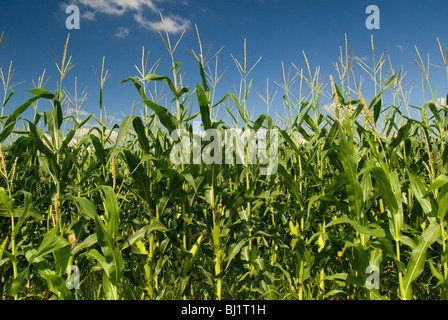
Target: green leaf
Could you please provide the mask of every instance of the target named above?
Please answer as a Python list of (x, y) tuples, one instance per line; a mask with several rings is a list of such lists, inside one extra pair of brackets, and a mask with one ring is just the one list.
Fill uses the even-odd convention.
[(304, 203), (301, 196), (299, 187), (297, 183), (294, 179), (287, 171), (282, 164), (278, 163), (278, 173), (284, 178), (284, 182), (287, 186), (299, 205), (302, 207), (305, 207)]
[(334, 279), (346, 281), (346, 282), (362, 287), (366, 284), (365, 283), (363, 280), (356, 277), (350, 274), (343, 272), (342, 273), (338, 273), (330, 275), (325, 277), (324, 280), (334, 280)]
[(168, 129), (169, 132), (175, 131), (178, 126), (178, 122), (176, 118), (164, 107), (160, 106), (149, 100), (145, 99), (146, 100), (142, 100), (142, 102), (153, 110), (158, 117), (163, 126)]
[(393, 149), (397, 147), (402, 141), (408, 137), (409, 137), (409, 132), (412, 127), (412, 122), (409, 122), (407, 123), (398, 129), (397, 135), (394, 140), (390, 143), (388, 148), (391, 149)]
[(97, 243), (97, 235), (95, 234), (91, 234), (93, 235), (90, 235), (82, 241), (83, 242), (77, 244), (72, 248), (71, 253), (73, 256), (78, 252), (85, 249), (89, 248), (95, 244)]
[(105, 212), (107, 224), (107, 230), (113, 241), (115, 241), (119, 233), (119, 226), (120, 222), (119, 221), (120, 215), (119, 208), (115, 193), (111, 186), (101, 186), (104, 197), (103, 207), (105, 208)]
[(140, 196), (151, 206), (152, 200), (152, 195), (150, 187), (151, 183), (145, 169), (141, 163), (139, 158), (129, 150), (124, 150), (125, 159), (131, 173), (131, 175), (135, 182), (138, 191)]
[(370, 294), (370, 298), (373, 300), (389, 300), (388, 298), (380, 294), (378, 289), (368, 289)]
[(133, 122), (132, 120), (133, 127), (135, 131), (137, 134), (138, 141), (140, 146), (146, 155), (149, 154), (150, 150), (148, 138), (146, 134), (142, 119), (139, 117), (134, 117)]
[(203, 66), (201, 62), (199, 62), (200, 73), (202, 81), (202, 83), (205, 93), (209, 94), (210, 92), (210, 90), (207, 84), (207, 80)]
[(124, 243), (121, 249), (121, 251), (146, 237), (146, 235), (154, 231), (156, 231), (165, 232), (169, 230), (160, 222), (155, 222), (153, 223), (145, 226), (141, 228), (130, 236), (128, 238)]
[(4, 141), (11, 132), (15, 124), (17, 118), (24, 112), (36, 101), (41, 98), (54, 99), (55, 97), (53, 94), (43, 89), (36, 89), (28, 90), (36, 96), (31, 98), (23, 104), (16, 109), (14, 111), (11, 115), (9, 115), (6, 121), (0, 134), (0, 144)]
[(265, 120), (267, 120), (268, 124), (268, 129), (272, 129), (272, 118), (270, 115), (262, 114), (257, 118), (257, 119), (254, 124), (252, 128), (254, 131), (258, 131), (259, 129), (262, 125)]
[[(29, 217), (33, 219), (33, 220), (40, 221), (44, 220), (44, 218), (40, 212), (35, 208), (34, 207), (30, 207), (26, 213), (26, 217)], [(11, 215), (8, 209), (2, 204), (0, 204), (0, 217), (5, 218), (11, 218)], [(16, 206), (18, 207), (14, 207), (14, 218), (19, 218), (22, 213), (23, 213), (24, 207), (22, 206)]]
[(34, 259), (37, 259), (45, 255), (53, 252), (66, 246), (70, 245), (70, 243), (66, 240), (60, 236), (58, 234), (58, 226), (55, 226), (55, 227), (45, 234), (41, 244), (34, 255), (30, 258), (30, 263), (32, 263)]
[(9, 292), (10, 295), (13, 296), (17, 295), (20, 288), (24, 280), (28, 275), (29, 273), (30, 265), (29, 263), (28, 267), (21, 271), (13, 281)]
[(398, 176), (396, 172), (393, 172), (387, 176), (385, 170), (381, 167), (372, 167), (371, 170), (374, 175), (376, 184), (375, 187), (380, 194), (386, 206), (390, 211), (389, 222), (389, 228), (394, 240), (399, 241), (402, 235), (401, 232), (403, 225), (403, 210), (401, 200), (401, 191), (399, 185)]
[(15, 224), (14, 229), (12, 232), (11, 237), (15, 239), (15, 237), (19, 231), (30, 209), (31, 205), (32, 197), (30, 193), (26, 191), (20, 191), (24, 196), (24, 208), (23, 208), (18, 220)]
[(169, 187), (168, 195), (163, 196), (159, 201), (158, 206), (158, 212), (161, 217), (164, 213), (166, 208), (171, 199), (175, 198), (181, 189), (183, 185), (184, 180), (184, 176), (179, 175), (171, 181)]
[(197, 255), (202, 242), (204, 239), (203, 235), (201, 233), (195, 243), (187, 254), (187, 255), (183, 262), (183, 266), (182, 277), (185, 278), (187, 277), (189, 272), (193, 265), (193, 263)]
[(391, 185), (390, 180), (387, 176), (383, 168), (379, 167), (372, 167), (371, 170), (375, 178), (376, 187), (380, 193), (385, 204), (394, 214), (398, 212), (398, 204)]
[(437, 199), (438, 203), (438, 211), (437, 213), (438, 219), (443, 222), (445, 217), (448, 212), (448, 176), (441, 174), (433, 181), (428, 190), (428, 192), (439, 190), (438, 193)]
[(14, 91), (10, 88), (10, 90), (11, 90), (9, 94), (5, 100), (3, 104), (3, 107), (5, 107), (8, 102), (12, 97), (14, 95)]
[(254, 265), (257, 272), (260, 272), (265, 270), (265, 262), (263, 258), (258, 258), (251, 260), (251, 262)]
[(426, 259), (426, 254), (427, 250), (440, 236), (441, 232), (440, 225), (432, 221), (429, 226), (424, 230), (416, 247), (412, 251), (411, 256), (407, 265), (406, 274), (403, 279), (403, 284), (404, 296), (408, 299), (412, 299), (412, 283), (423, 271)]
[(48, 128), (48, 133), (51, 138), (54, 152), (56, 150), (60, 150), (60, 149), (62, 145), (62, 136), (60, 130), (60, 126), (61, 124), (59, 123), (60, 119), (59, 118), (60, 114), (55, 110), (49, 111), (50, 110), (45, 110), (44, 112), (44, 116), (45, 122)]
[(91, 249), (86, 255), (88, 257), (93, 258), (99, 263), (100, 267), (104, 270), (105, 274), (109, 277), (114, 271), (115, 270), (113, 265), (111, 265), (110, 261), (109, 263), (106, 259), (102, 254), (95, 249)]
[[(8, 240), (8, 238), (6, 238), (3, 243), (1, 247), (0, 248), (0, 261), (2, 261), (2, 256), (4, 253), (7, 258), (7, 259), (4, 260), (10, 259), (8, 260), (14, 263), (18, 263), (20, 262), (19, 259), (4, 249)], [(4, 263), (2, 262), (1, 264), (0, 262), (0, 266)]]
[(373, 105), (374, 113), (374, 124), (376, 125), (378, 119), (381, 113), (382, 101), (382, 99), (378, 98), (377, 98), (371, 102), (371, 105)]
[(139, 93), (141, 95), (142, 99), (147, 99), (146, 95), (144, 90), (140, 84), (139, 80), (135, 77), (130, 77), (126, 79), (120, 82), (122, 83), (126, 83), (124, 82), (132, 81), (134, 85)]
[(314, 123), (313, 119), (308, 115), (310, 114), (306, 114), (302, 116), (304, 120), (308, 125), (314, 133), (319, 134), (319, 130), (318, 125)]
[(206, 95), (199, 84), (197, 84), (196, 89), (197, 97), (200, 109), (201, 117), (204, 128), (206, 130), (211, 128), (210, 108), (208, 99)]
[(288, 145), (295, 153), (295, 154), (299, 156), (300, 154), (300, 152), (294, 141), (291, 138), (285, 130), (280, 130), (280, 132), (285, 140), (288, 144)]
[(423, 211), (427, 214), (431, 213), (432, 211), (431, 203), (429, 199), (423, 196), (427, 193), (427, 189), (425, 185), (415, 173), (408, 167), (407, 168), (407, 172), (408, 172), (411, 189), (415, 196), (418, 201), (422, 207)]
[(144, 80), (163, 81), (167, 83), (175, 98), (173, 101), (177, 99), (179, 99), (183, 92), (184, 94), (185, 92), (185, 90), (178, 92), (177, 91), (174, 85), (171, 80), (167, 77), (154, 74), (150, 74), (143, 78), (143, 80)]
[(55, 264), (55, 272), (57, 275), (61, 275), (65, 273), (67, 269), (68, 263), (70, 259), (71, 253), (71, 245), (68, 245), (64, 247), (59, 249), (54, 252)]
[(6, 193), (5, 189), (2, 187), (0, 187), (0, 201), (8, 210), (11, 218), (12, 217), (14, 216), (14, 208), (11, 201)]
[(165, 159), (151, 158), (153, 163), (163, 176), (169, 178), (169, 179), (173, 179), (177, 177), (179, 174), (179, 172), (174, 169), (171, 168)]
[(27, 90), (35, 96), (41, 98), (49, 99), (51, 100), (56, 98), (56, 96), (52, 93), (44, 89), (40, 88), (35, 88), (33, 89)]
[(438, 211), (437, 215), (440, 221), (444, 221), (444, 219), (446, 215), (448, 212), (448, 186), (444, 186), (438, 196)]
[(440, 115), (439, 111), (437, 107), (434, 103), (431, 102), (424, 105), (424, 108), (429, 107), (429, 108), (433, 114), (436, 119), (437, 122), (440, 123), (442, 122), (442, 119)]
[[(239, 102), (237, 97), (233, 94), (229, 94), (231, 98), (232, 98), (234, 102), (237, 107), (239, 113), (245, 124), (246, 122), (247, 124), (247, 118)], [(237, 123), (236, 119), (232, 116), (234, 119), (235, 123)], [(231, 114), (230, 111), (229, 113)]]
[[(382, 86), (380, 90), (377, 94), (372, 101), (376, 100), (375, 99), (375, 98), (380, 97), (385, 90), (393, 83), (398, 73), (397, 71), (391, 78), (390, 78), (384, 86)], [(371, 109), (371, 106), (373, 105), (369, 105), (369, 109)]]
[(95, 153), (102, 166), (106, 167), (107, 166), (107, 162), (106, 155), (103, 144), (100, 141), (98, 137), (93, 134), (90, 134), (89, 136), (95, 149)]
[(133, 116), (128, 116), (124, 118), (119, 128), (115, 142), (115, 147), (116, 147), (121, 143), (125, 136), (129, 134), (131, 125), (133, 122)]
[(243, 239), (237, 244), (232, 244), (229, 248), (228, 255), (227, 264), (224, 270), (224, 272), (227, 270), (230, 264), (235, 257), (240, 251), (243, 246), (247, 241), (247, 239)]
[(59, 181), (60, 177), (60, 172), (61, 170), (57, 163), (55, 154), (46, 146), (42, 140), (40, 135), (37, 130), (36, 126), (31, 122), (28, 121), (30, 128), (30, 132), (35, 144), (37, 149), (45, 156), (42, 160), (48, 163), (48, 167), (50, 172), (53, 176), (54, 182), (55, 184)]
[(118, 300), (118, 293), (116, 287), (117, 286), (114, 286), (110, 279), (106, 274), (107, 273), (103, 273), (102, 281), (103, 285), (103, 288), (106, 294), (106, 299), (109, 300)]
[(357, 168), (358, 160), (355, 153), (353, 142), (352, 141), (348, 142), (343, 134), (340, 141), (340, 153), (339, 157), (345, 173), (346, 174), (348, 183), (347, 182), (346, 186), (348, 197), (348, 201), (350, 205), (351, 214), (355, 217), (359, 218), (363, 209), (363, 193), (361, 185), (358, 179), (357, 172)]
[(433, 181), (428, 189), (428, 192), (434, 191), (434, 190), (442, 188), (444, 186), (448, 185), (448, 176), (444, 174), (441, 174)]
[(116, 286), (122, 277), (124, 270), (124, 263), (122, 255), (120, 251), (115, 247), (114, 242), (110, 234), (109, 234), (102, 221), (97, 215), (95, 218), (95, 222), (96, 232), (99, 245), (100, 244), (102, 252), (108, 264), (112, 265), (113, 271), (109, 271), (112, 269), (108, 269), (108, 276), (110, 281)]
[(97, 217), (97, 211), (95, 206), (91, 201), (86, 198), (82, 197), (73, 197), (73, 198), (77, 203), (81, 212), (87, 216), (89, 218), (93, 220)]
[(342, 217), (334, 220), (330, 222), (326, 225), (326, 229), (334, 225), (340, 224), (343, 223), (347, 223), (351, 225), (355, 230), (365, 235), (380, 238), (385, 237), (385, 233), (383, 229), (376, 229), (365, 227), (361, 225), (357, 222), (348, 218), (349, 217)]

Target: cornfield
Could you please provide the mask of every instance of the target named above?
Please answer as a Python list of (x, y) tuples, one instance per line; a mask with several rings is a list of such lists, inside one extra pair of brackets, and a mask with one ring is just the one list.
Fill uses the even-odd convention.
[[(266, 87), (266, 96), (256, 93), (266, 105), (268, 112), (254, 120), (248, 110), (248, 98), (254, 96), (250, 74), (258, 61), (252, 67), (247, 64), (245, 42), (243, 60), (232, 57), (241, 76), (234, 92), (215, 98), (222, 75), (217, 70), (219, 51), (214, 54), (204, 50), (198, 33), (199, 50), (189, 50), (202, 81), (193, 88), (186, 87), (181, 62), (177, 61), (169, 35), (159, 32), (173, 67), (165, 75), (157, 75), (158, 62), (148, 68), (149, 54), (143, 49), (138, 74), (123, 80), (123, 84), (135, 87), (143, 108), (140, 115), (130, 115), (110, 128), (103, 105), (103, 90), (109, 75), (103, 63), (98, 73), (100, 118), (93, 114), (81, 119), (82, 98), (63, 89), (62, 82), (74, 66), (68, 54), (69, 35), (66, 40), (61, 62), (55, 62), (60, 78), (54, 92), (47, 91), (42, 80), (30, 91), (32, 98), (12, 109), (8, 103), (13, 95), (10, 76), (1, 72), (4, 91), (1, 120), (0, 237), (0, 291), (2, 299), (62, 299), (191, 300), (275, 299), (292, 300), (448, 299), (447, 213), (448, 209), (448, 139), (447, 106), (436, 101), (437, 90), (431, 88), (427, 66), (418, 52), (415, 61), (420, 68), (424, 87), (431, 90), (430, 102), (416, 108), (419, 119), (409, 116), (409, 93), (403, 86), (404, 70), (395, 70), (385, 54), (376, 59), (372, 40), (373, 66), (348, 53), (347, 39), (335, 68), (337, 76), (330, 76), (328, 89), (318, 67), (313, 73), (305, 54), (306, 69), (282, 67), (281, 98), (284, 114), (269, 115), (275, 94)], [(276, 171), (271, 174), (260, 174), (267, 164), (260, 161), (250, 162), (248, 144), (239, 149), (242, 163), (194, 163), (181, 154), (179, 162), (173, 162), (172, 151), (176, 144), (170, 133), (183, 131), (185, 136), (200, 144), (184, 144), (189, 152), (196, 148), (206, 153), (211, 139), (196, 139), (207, 130), (222, 132), (232, 129), (242, 133), (264, 132), (264, 136), (277, 133)], [(365, 100), (354, 72), (357, 65), (373, 83), (375, 92), (369, 102)], [(49, 100), (53, 108), (41, 111), (37, 103), (42, 100)], [(443, 63), (448, 75), (447, 53), (438, 41)], [(22, 116), (33, 108), (34, 116), (28, 120)], [(76, 113), (66, 114), (64, 107), (73, 107)], [(222, 109), (230, 121), (225, 121), (219, 115)], [(388, 104), (383, 97), (387, 94), (392, 98)]]

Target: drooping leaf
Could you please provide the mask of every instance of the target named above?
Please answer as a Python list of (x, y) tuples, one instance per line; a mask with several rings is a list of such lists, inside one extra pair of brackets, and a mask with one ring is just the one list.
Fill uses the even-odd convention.
[(124, 150), (125, 159), (131, 173), (131, 175), (134, 180), (138, 190), (139, 194), (147, 203), (151, 205), (152, 199), (151, 191), (150, 187), (151, 183), (147, 174), (144, 167), (142, 166), (139, 158), (129, 150)]
[(33, 259), (38, 259), (43, 256), (47, 254), (51, 253), (64, 247), (70, 245), (70, 243), (58, 234), (59, 229), (57, 225), (45, 234), (41, 244), (38, 248), (36, 252), (30, 259), (30, 264), (35, 260)]
[(137, 242), (143, 239), (148, 234), (154, 231), (165, 232), (169, 230), (160, 222), (155, 222), (153, 223), (145, 226), (141, 228), (130, 236), (128, 238), (124, 243), (121, 249), (121, 251), (122, 251)]
[(134, 117), (133, 122), (132, 120), (134, 130), (137, 134), (138, 141), (140, 146), (146, 155), (150, 153), (150, 148), (148, 138), (146, 134), (142, 119), (139, 117)]
[(351, 225), (355, 230), (365, 235), (374, 237), (381, 238), (385, 236), (385, 233), (383, 229), (375, 228), (369, 228), (365, 226), (363, 226), (356, 221), (353, 220), (347, 217), (343, 217), (333, 220), (326, 225), (326, 229), (334, 225), (340, 224), (343, 223), (347, 223)]
[(428, 215), (432, 212), (431, 202), (428, 198), (424, 197), (427, 192), (427, 188), (425, 185), (415, 173), (408, 167), (407, 168), (407, 172), (408, 172), (411, 189), (416, 198), (422, 207), (423, 211)]
[(235, 256), (239, 253), (241, 249), (247, 241), (246, 239), (242, 239), (238, 244), (234, 244), (229, 247), (228, 254), (227, 264), (224, 270), (224, 272), (227, 270)]
[(163, 126), (168, 129), (169, 132), (173, 132), (178, 126), (178, 122), (176, 118), (164, 107), (156, 104), (150, 100), (145, 99), (147, 100), (142, 100), (142, 102), (153, 110), (158, 117)]
[(440, 236), (441, 232), (440, 225), (437, 223), (433, 222), (424, 230), (416, 247), (412, 252), (406, 270), (406, 274), (403, 279), (403, 284), (404, 296), (408, 299), (412, 299), (412, 282), (418, 278), (418, 277), (423, 271), (426, 259), (426, 253), (428, 249)]

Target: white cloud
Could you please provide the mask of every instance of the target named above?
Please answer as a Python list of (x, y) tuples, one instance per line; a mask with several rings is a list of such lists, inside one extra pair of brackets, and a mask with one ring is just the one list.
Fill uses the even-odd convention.
[[(158, 13), (163, 10), (157, 5), (163, 2), (170, 2), (170, 0), (76, 0), (76, 4), (81, 6), (86, 10), (82, 10), (82, 18), (91, 21), (95, 20), (97, 14), (100, 13), (109, 15), (120, 16), (128, 12), (133, 12), (135, 22), (142, 27), (148, 30), (165, 29)], [(175, 34), (189, 28), (191, 23), (190, 21), (179, 16), (173, 15), (164, 15), (164, 20), (168, 32)], [(113, 36), (122, 37), (127, 36), (129, 32), (129, 28), (119, 27), (123, 28)], [(145, 10), (149, 10), (151, 15), (158, 14), (156, 19), (147, 19), (144, 14)], [(184, 1), (183, 4), (187, 5), (188, 1)]]
[(447, 106), (447, 98), (445, 97), (439, 97), (437, 98), (436, 99), (436, 106), (440, 108), (440, 107), (445, 106)]
[(87, 7), (96, 12), (104, 13), (110, 15), (123, 15), (127, 10), (136, 11), (142, 11), (145, 7), (150, 9), (156, 13), (159, 9), (155, 5), (152, 0), (78, 0), (79, 3)]
[(137, 23), (144, 28), (150, 30), (154, 30), (158, 29), (163, 31), (166, 26), (167, 32), (175, 34), (182, 32), (190, 27), (190, 21), (182, 18), (178, 16), (168, 16), (163, 18), (165, 25), (164, 26), (161, 20), (157, 21), (150, 21), (145, 18), (140, 14), (134, 14), (134, 18)]
[(95, 13), (90, 11), (88, 11), (84, 13), (81, 16), (82, 19), (85, 19), (90, 21), (94, 21), (95, 19)]
[(403, 54), (407, 48), (407, 46), (404, 46), (400, 44), (397, 44), (397, 47)]
[(75, 114), (79, 112), (79, 115), (82, 116), (88, 116), (91, 114), (83, 110), (76, 110), (76, 109), (72, 107), (68, 107), (70, 108), (66, 108), (68, 109), (66, 110), (68, 114), (73, 115), (71, 114)]
[(118, 27), (118, 31), (114, 36), (118, 38), (124, 38), (128, 36), (130, 32), (130, 29), (126, 27)]

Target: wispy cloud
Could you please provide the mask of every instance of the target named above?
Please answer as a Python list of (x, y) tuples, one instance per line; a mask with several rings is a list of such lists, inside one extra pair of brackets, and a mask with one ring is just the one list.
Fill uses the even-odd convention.
[(155, 12), (159, 10), (152, 0), (77, 0), (78, 3), (88, 8), (94, 13), (104, 13), (104, 14), (121, 16), (128, 11), (140, 11), (146, 8), (148, 8)]
[(81, 18), (84, 19), (91, 21), (94, 21), (95, 19), (95, 15), (94, 13), (90, 11), (87, 11), (81, 15)]
[(135, 20), (139, 25), (148, 30), (154, 30), (158, 29), (163, 31), (166, 26), (167, 31), (170, 33), (176, 34), (181, 32), (189, 28), (191, 23), (190, 21), (174, 15), (165, 17), (163, 18), (165, 25), (165, 27), (161, 20), (155, 21), (147, 20), (143, 15), (139, 14), (135, 14), (134, 17)]
[[(75, 0), (77, 5), (81, 5), (84, 9), (81, 17), (90, 21), (95, 21), (97, 14), (104, 14), (116, 16), (121, 16), (129, 12), (134, 12), (133, 16), (136, 23), (140, 26), (148, 30), (165, 29), (158, 15), (163, 9), (157, 5), (164, 2), (168, 2), (171, 0)], [(168, 32), (175, 34), (189, 28), (191, 24), (189, 20), (176, 15), (168, 14), (164, 16), (165, 24)], [(129, 33), (129, 28), (119, 27), (121, 28), (118, 33), (113, 35), (117, 37), (126, 37)], [(157, 19), (147, 18), (147, 16), (155, 16), (157, 13)], [(184, 5), (188, 5), (188, 2), (184, 1)]]
[(79, 113), (80, 116), (88, 116), (91, 114), (86, 111), (77, 109), (76, 109), (72, 107), (68, 107), (70, 108), (66, 108), (68, 109), (66, 110), (68, 114), (73, 115), (71, 114)]
[(408, 46), (404, 46), (400, 44), (397, 44), (397, 48), (402, 52), (400, 53), (404, 53), (406, 51), (407, 47)]
[(123, 26), (119, 27), (118, 28), (118, 32), (114, 34), (114, 37), (120, 38), (124, 38), (128, 36), (130, 32), (130, 29), (126, 27), (121, 27)]
[(365, 62), (369, 59), (368, 58), (367, 56), (361, 56), (359, 59)]

